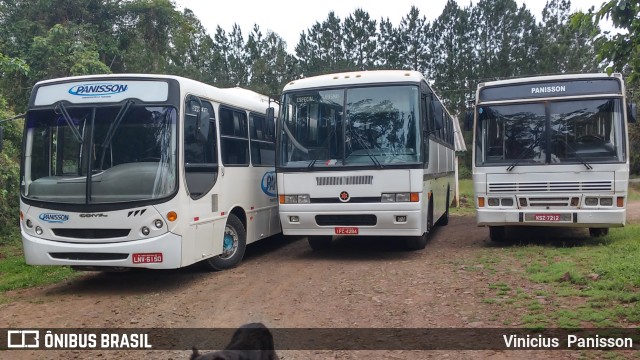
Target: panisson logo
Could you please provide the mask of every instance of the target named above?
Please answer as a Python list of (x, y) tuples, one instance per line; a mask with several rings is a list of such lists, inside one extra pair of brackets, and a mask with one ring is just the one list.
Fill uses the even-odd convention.
[(531, 94), (542, 94), (547, 93), (562, 92), (566, 92), (566, 86), (562, 85), (563, 86), (557, 85), (559, 86), (550, 86), (532, 87), (531, 90)]
[(69, 215), (65, 214), (51, 213), (43, 213), (39, 215), (39, 219), (50, 223), (61, 223), (66, 221), (69, 220)]
[(107, 83), (99, 83), (97, 84), (88, 84), (76, 85), (69, 89), (69, 93), (73, 95), (80, 96), (98, 96), (111, 95), (121, 93), (128, 90), (128, 85)]
[(269, 196), (274, 197), (276, 196), (276, 190), (277, 192), (276, 183), (276, 176), (275, 172), (271, 171), (264, 173), (261, 183), (261, 188), (264, 193)]

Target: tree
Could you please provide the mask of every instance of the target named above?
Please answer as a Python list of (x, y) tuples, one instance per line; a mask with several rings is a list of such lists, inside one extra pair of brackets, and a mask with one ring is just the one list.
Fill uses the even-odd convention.
[(398, 31), (393, 25), (388, 18), (381, 18), (379, 25), (379, 30), (377, 34), (377, 46), (375, 52), (375, 64), (377, 68), (384, 69), (392, 69), (400, 67), (399, 52), (399, 36)]
[(366, 70), (374, 67), (374, 55), (376, 48), (376, 20), (371, 20), (368, 13), (361, 9), (356, 9), (354, 14), (348, 16), (345, 20), (343, 26), (345, 57), (350, 67), (359, 70)]
[(402, 18), (398, 30), (398, 35), (400, 54), (399, 52), (400, 64), (403, 69), (407, 69), (419, 71), (425, 73), (428, 69), (429, 55), (430, 57), (428, 46), (429, 40), (429, 24), (426, 20), (426, 16), (421, 16), (418, 8), (412, 6), (408, 15)]
[(574, 30), (583, 30), (599, 24), (602, 19), (610, 19), (615, 27), (623, 31), (612, 36), (606, 33), (595, 38), (598, 56), (596, 60), (609, 64), (605, 70), (610, 74), (615, 71), (629, 74), (626, 81), (635, 84), (640, 78), (640, 0), (609, 0), (595, 13), (592, 7), (587, 13), (578, 12), (571, 17), (571, 24)]

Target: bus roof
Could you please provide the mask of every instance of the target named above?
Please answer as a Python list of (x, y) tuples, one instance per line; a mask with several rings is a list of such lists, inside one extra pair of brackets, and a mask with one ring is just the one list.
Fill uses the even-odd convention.
[(616, 78), (622, 79), (622, 75), (619, 73), (614, 73), (610, 76), (605, 73), (585, 73), (583, 74), (569, 74), (549, 75), (525, 77), (501, 80), (491, 81), (478, 84), (478, 88), (493, 86), (501, 86), (525, 83), (546, 82), (559, 80), (560, 81), (567, 81), (581, 79), (603, 79), (615, 77)]
[(336, 87), (351, 85), (378, 83), (388, 83), (409, 82), (418, 83), (422, 81), (426, 81), (423, 75), (419, 71), (401, 70), (375, 70), (373, 71), (364, 71), (348, 72), (328, 74), (295, 80), (291, 81), (284, 87), (283, 91), (287, 91), (310, 88)]
[(121, 73), (117, 74), (107, 74), (76, 76), (45, 80), (38, 82), (34, 85), (34, 89), (44, 86), (56, 84), (84, 81), (117, 80), (123, 79), (136, 80), (171, 79), (176, 80), (179, 84), (183, 93), (192, 93), (207, 97), (218, 102), (230, 105), (241, 106), (253, 111), (263, 112), (268, 106), (275, 107), (276, 115), (278, 111), (278, 105), (273, 101), (269, 101), (269, 97), (247, 89), (237, 87), (233, 88), (220, 88), (188, 78), (173, 75), (155, 74), (136, 74)]

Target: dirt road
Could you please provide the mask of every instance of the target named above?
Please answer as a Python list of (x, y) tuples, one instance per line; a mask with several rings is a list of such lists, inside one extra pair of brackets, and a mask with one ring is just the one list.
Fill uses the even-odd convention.
[[(9, 302), (0, 305), (0, 327), (25, 328), (56, 328), (169, 327), (192, 328), (235, 327), (244, 323), (260, 321), (271, 327), (314, 327), (331, 328), (354, 327), (479, 327), (505, 327), (504, 318), (518, 318), (505, 307), (483, 301), (489, 284), (499, 281), (534, 292), (543, 285), (527, 282), (517, 267), (505, 262), (498, 263), (494, 271), (485, 271), (478, 261), (480, 252), (504, 250), (490, 243), (486, 228), (476, 228), (473, 216), (452, 216), (449, 226), (435, 229), (425, 250), (409, 253), (391, 238), (381, 239), (346, 238), (336, 240), (333, 248), (326, 252), (312, 252), (305, 239), (268, 239), (249, 247), (243, 262), (237, 269), (213, 273), (196, 267), (175, 271), (139, 271), (124, 273), (88, 273), (70, 282), (8, 293)], [(567, 357), (567, 352), (522, 351), (516, 352), (489, 351), (453, 352), (433, 351), (429, 352), (395, 351), (324, 351), (280, 351), (282, 359), (332, 359), (387, 358), (391, 359), (450, 358), (532, 358)], [(189, 351), (98, 351), (6, 352), (0, 356), (15, 359), (47, 358), (188, 359)], [(570, 230), (564, 237), (585, 236), (586, 229)], [(469, 264), (476, 266), (474, 271), (468, 271)], [(633, 216), (639, 216), (637, 205)], [(517, 322), (507, 326), (519, 326)]]

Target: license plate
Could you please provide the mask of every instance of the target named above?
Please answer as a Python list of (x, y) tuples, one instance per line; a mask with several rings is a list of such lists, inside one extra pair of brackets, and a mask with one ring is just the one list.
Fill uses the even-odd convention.
[(358, 233), (358, 228), (356, 227), (336, 227), (335, 230), (335, 234), (338, 235), (357, 235)]
[(561, 221), (561, 217), (560, 214), (536, 214), (534, 215), (534, 219), (535, 221), (546, 222), (556, 222)]
[(132, 255), (132, 260), (134, 264), (153, 263), (162, 263), (163, 261), (163, 254), (161, 253), (137, 253)]

